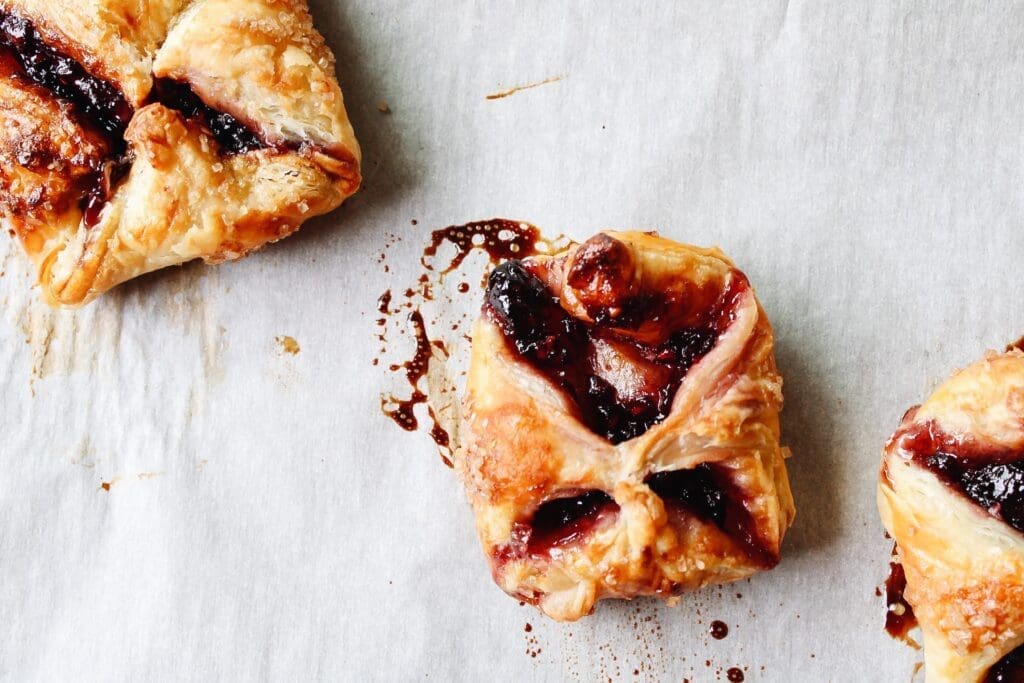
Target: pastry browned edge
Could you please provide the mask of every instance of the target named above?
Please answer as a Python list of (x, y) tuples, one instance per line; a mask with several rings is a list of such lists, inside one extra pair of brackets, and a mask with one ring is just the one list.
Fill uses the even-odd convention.
[(347, 116), (332, 53), (314, 27), (305, 0), (0, 0), (0, 215), (7, 231), (19, 240), (35, 264), (43, 294), (52, 305), (82, 305), (123, 281), (150, 271), (199, 258), (214, 263), (237, 258), (294, 232), (305, 220), (338, 207), (360, 184), (360, 152)]
[(604, 232), (559, 254), (507, 262), (491, 273), (485, 305), (473, 330), (471, 362), (456, 464), (474, 511), (480, 540), (498, 586), (557, 620), (575, 620), (591, 612), (597, 600), (648, 595), (668, 598), (705, 585), (741, 579), (778, 564), (784, 534), (795, 514), (778, 433), (783, 384), (775, 365), (772, 329), (745, 276), (718, 250), (687, 246), (644, 232)]
[(904, 603), (894, 598), (890, 615), (904, 622), (915, 617), (923, 635), (926, 679), (930, 683), (969, 683), (1024, 680), (1024, 513), (1024, 354), (1013, 348), (1002, 354), (992, 353), (949, 378), (919, 407), (909, 410), (885, 447), (878, 487), (878, 503), (884, 525), (896, 543), (896, 569), (905, 575)]

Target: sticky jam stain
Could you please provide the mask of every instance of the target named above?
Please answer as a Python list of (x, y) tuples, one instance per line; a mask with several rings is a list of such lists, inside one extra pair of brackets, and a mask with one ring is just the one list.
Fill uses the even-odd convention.
[[(421, 264), (426, 270), (447, 274), (458, 269), (469, 254), (475, 251), (486, 253), (492, 266), (504, 260), (536, 255), (539, 246), (548, 244), (537, 227), (526, 223), (497, 218), (489, 220), (448, 227), (434, 231), (421, 259)], [(440, 266), (433, 264), (443, 244), (451, 244), (455, 250), (448, 263)]]
[(905, 599), (906, 579), (903, 565), (898, 561), (895, 545), (893, 551), (893, 557), (890, 563), (890, 573), (885, 583), (886, 609), (885, 629), (891, 637), (910, 643), (907, 637), (912, 629), (916, 627), (917, 623), (912, 607)]
[[(397, 301), (391, 289), (384, 292), (377, 300), (377, 311), (384, 317), (377, 321), (380, 326), (387, 326), (388, 317), (407, 311), (416, 344), (413, 356), (410, 360), (391, 366), (392, 372), (404, 372), (412, 390), (407, 399), (391, 395), (382, 396), (382, 408), (385, 414), (406, 431), (416, 431), (421, 427), (414, 413), (417, 405), (426, 405), (431, 422), (429, 434), (441, 452), (443, 460), (451, 467), (450, 455), (454, 447), (451, 437), (440, 423), (427, 395), (418, 384), (426, 374), (432, 353), (431, 348), (441, 348), (442, 341), (430, 339), (421, 309), (422, 302), (434, 300), (434, 288), (450, 274), (458, 271), (470, 254), (476, 252), (484, 253), (492, 267), (507, 258), (533, 256), (543, 250), (553, 250), (556, 241), (544, 238), (537, 227), (523, 222), (496, 218), (490, 220), (450, 226), (432, 232), (420, 259), (423, 270), (417, 278), (414, 286), (406, 288)], [(472, 289), (467, 281), (457, 286), (458, 294), (467, 294)], [(382, 331), (377, 337), (384, 346), (380, 352), (386, 353), (387, 335)], [(443, 245), (450, 245), (454, 251), (450, 253)], [(460, 325), (454, 324), (451, 331), (458, 331)], [(376, 358), (373, 365), (378, 365), (381, 358)]]

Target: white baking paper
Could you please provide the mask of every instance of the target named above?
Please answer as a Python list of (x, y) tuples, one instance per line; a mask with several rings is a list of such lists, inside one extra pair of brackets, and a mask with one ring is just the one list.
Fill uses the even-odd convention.
[[(888, 549), (876, 512), (874, 488), (880, 449), (903, 413), (953, 370), (1023, 334), (1024, 2), (609, 2), (416, 2), (389, 0), (319, 0), (313, 13), (339, 60), (339, 75), (364, 153), (365, 189), (342, 209), (243, 262), (213, 268), (195, 264), (140, 278), (79, 311), (51, 311), (41, 304), (25, 259), (11, 240), (0, 240), (0, 671), (4, 680), (725, 680), (728, 667), (744, 669), (746, 681), (909, 681), (921, 656), (882, 632), (884, 605), (874, 591), (886, 575)], [(582, 240), (601, 228), (655, 229), (674, 239), (722, 247), (748, 274), (775, 326), (787, 402), (783, 422), (798, 513), (779, 568), (736, 585), (700, 591), (671, 609), (649, 600), (601, 604), (593, 616), (571, 625), (556, 624), (505, 596), (492, 584), (460, 486), (427, 435), (403, 433), (380, 412), (381, 394), (403, 389), (379, 357), (376, 297), (414, 284), (423, 247), (432, 229), (495, 216), (524, 220)], [(475, 308), (474, 293), (431, 304), (428, 321)], [(389, 359), (407, 357), (409, 338), (391, 330)], [(724, 641), (708, 637), (715, 618), (731, 627)], [(488, 96), (548, 79), (558, 79), (496, 100)], [(452, 376), (466, 340), (454, 340)]]

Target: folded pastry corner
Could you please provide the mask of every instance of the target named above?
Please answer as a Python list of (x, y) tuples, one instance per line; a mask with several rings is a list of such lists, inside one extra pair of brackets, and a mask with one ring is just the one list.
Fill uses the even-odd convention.
[(668, 598), (708, 584), (738, 580), (778, 564), (782, 539), (795, 514), (778, 433), (782, 382), (774, 362), (772, 329), (745, 276), (718, 249), (701, 249), (640, 232), (604, 232), (560, 254), (507, 261), (491, 274), (482, 312), (474, 327), (460, 448), (454, 460), (476, 516), (479, 536), (497, 584), (510, 595), (533, 604), (555, 620), (574, 620), (590, 613), (599, 599), (650, 595)]
[(333, 210), (360, 187), (360, 154), (334, 73), (334, 58), (313, 26), (305, 0), (86, 0), (68, 5), (45, 0), (0, 0), (0, 167), (0, 220), (35, 262), (45, 298), (54, 305), (82, 305), (124, 281), (150, 271), (198, 258), (214, 263), (237, 258), (294, 232), (307, 219)]
[(1024, 352), (1010, 350), (1002, 354), (993, 353), (953, 375), (919, 407), (909, 410), (884, 450), (878, 486), (878, 503), (883, 523), (897, 545), (897, 560), (906, 576), (904, 598), (923, 634), (926, 674), (928, 683), (969, 683), (1024, 680), (1024, 514)]

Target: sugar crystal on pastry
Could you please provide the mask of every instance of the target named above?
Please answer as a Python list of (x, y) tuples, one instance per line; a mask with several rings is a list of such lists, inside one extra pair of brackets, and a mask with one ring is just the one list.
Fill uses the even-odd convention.
[(476, 515), (478, 532), (496, 583), (510, 595), (531, 603), (555, 619), (572, 620), (588, 614), (600, 598), (652, 595), (668, 598), (703, 585), (740, 579), (778, 563), (782, 538), (793, 518), (793, 505), (783, 461), (789, 452), (779, 444), (778, 412), (781, 407), (781, 380), (774, 363), (771, 328), (746, 278), (721, 252), (682, 245), (651, 234), (604, 232), (559, 254), (506, 261), (491, 274), (481, 315), (476, 324), (456, 464)]
[(885, 447), (878, 486), (878, 501), (883, 523), (896, 542), (899, 570), (906, 576), (903, 596), (923, 634), (927, 682), (1024, 681), (1024, 353), (1013, 348), (1003, 354), (992, 354), (953, 375), (920, 406), (909, 411)]

